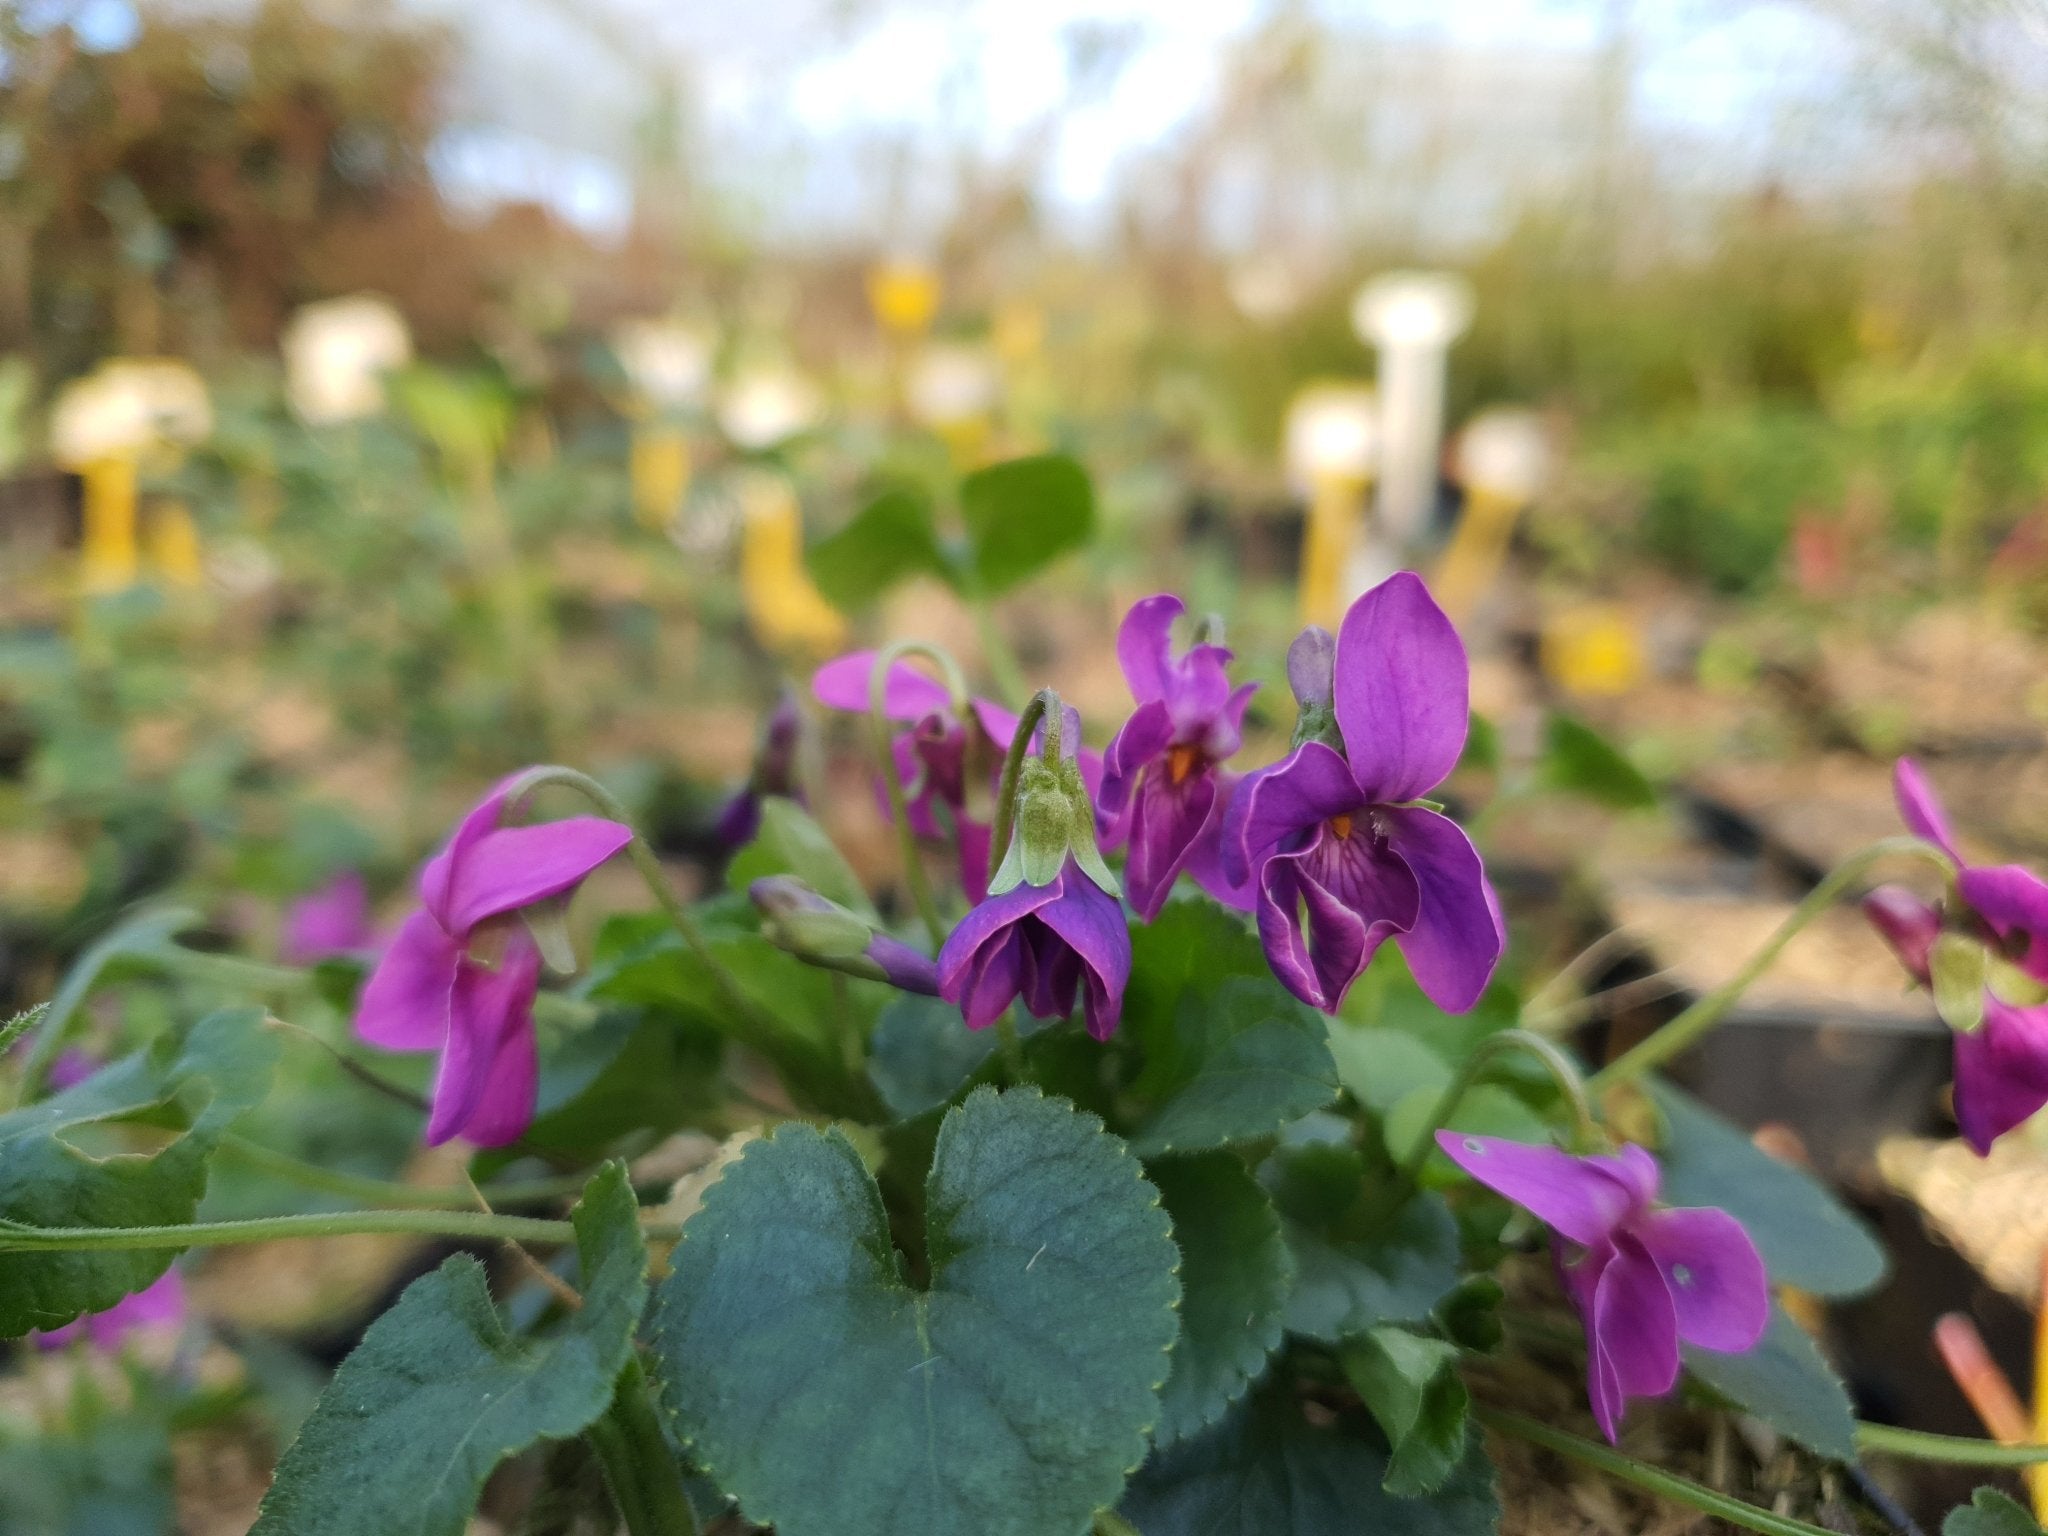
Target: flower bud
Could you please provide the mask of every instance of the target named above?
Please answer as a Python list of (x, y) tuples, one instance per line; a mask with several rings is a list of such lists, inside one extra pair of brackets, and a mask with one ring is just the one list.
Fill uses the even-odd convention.
[(1292, 744), (1297, 747), (1307, 741), (1320, 741), (1342, 752), (1343, 742), (1334, 711), (1334, 674), (1336, 643), (1330, 631), (1319, 626), (1308, 626), (1290, 644), (1286, 663), (1287, 677), (1299, 709)]
[(768, 876), (751, 882), (747, 894), (762, 917), (762, 933), (770, 942), (807, 963), (862, 978), (882, 981), (906, 991), (937, 996), (938, 984), (934, 962), (851, 911), (826, 898), (793, 876)]

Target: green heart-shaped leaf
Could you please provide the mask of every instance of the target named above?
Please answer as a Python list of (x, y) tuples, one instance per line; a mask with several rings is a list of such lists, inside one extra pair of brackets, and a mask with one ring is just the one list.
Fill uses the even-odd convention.
[(1298, 1274), (1283, 1317), (1288, 1331), (1333, 1344), (1348, 1336), (1386, 1323), (1421, 1322), (1458, 1285), (1460, 1252), (1456, 1222), (1441, 1199), (1425, 1192), (1410, 1199), (1396, 1214), (1368, 1234), (1356, 1237), (1338, 1236), (1296, 1220), (1283, 1224)]
[(940, 545), (929, 500), (914, 490), (900, 487), (886, 489), (837, 531), (812, 546), (805, 562), (823, 597), (846, 613), (856, 613), (874, 604), (897, 582), (917, 574), (933, 574), (957, 587), (958, 578)]
[(1942, 1536), (2041, 1536), (2042, 1527), (2024, 1507), (1996, 1488), (1982, 1487), (1974, 1491), (1971, 1503), (1951, 1510), (1941, 1526)]
[(930, 1285), (910, 1283), (875, 1182), (845, 1136), (790, 1123), (751, 1147), (711, 1190), (686, 1226), (659, 1294), (653, 1331), (665, 1399), (697, 1461), (749, 1514), (789, 1536), (1030, 1536), (1081, 1529), (1142, 1457), (1177, 1328), (1175, 1258), (1167, 1217), (1128, 1150), (1095, 1119), (1031, 1090), (982, 1088), (944, 1118), (926, 1187)]
[(1856, 1460), (1855, 1421), (1848, 1393), (1811, 1338), (1782, 1308), (1774, 1303), (1769, 1328), (1756, 1348), (1736, 1355), (1685, 1347), (1684, 1356), (1688, 1373), (1755, 1417), (1823, 1456), (1848, 1463)]
[(1281, 1126), (1329, 1103), (1339, 1091), (1323, 1022), (1269, 978), (1232, 978), (1211, 991), (1184, 996), (1169, 1036), (1155, 1027), (1142, 1034), (1149, 1058), (1142, 1086), (1156, 1095), (1154, 1107), (1132, 1135), (1132, 1145), (1143, 1157), (1222, 1146), (1275, 1134)]
[(1874, 1288), (1889, 1270), (1884, 1249), (1866, 1226), (1813, 1177), (1774, 1158), (1756, 1147), (1745, 1133), (1668, 1083), (1652, 1078), (1646, 1083), (1669, 1131), (1658, 1153), (1663, 1170), (1661, 1200), (1673, 1206), (1719, 1206), (1735, 1216), (1751, 1234), (1773, 1282), (1832, 1298), (1857, 1296)]
[[(37, 1226), (150, 1226), (189, 1223), (206, 1188), (208, 1161), (228, 1125), (266, 1091), (277, 1051), (258, 1010), (241, 1009), (211, 1014), (184, 1033), (161, 1036), (150, 1048), (120, 1059), (60, 1094), (0, 1116), (0, 1219)], [(161, 1276), (176, 1255), (170, 1250), (0, 1252), (0, 1337), (59, 1326), (85, 1312), (103, 1310)], [(100, 1142), (119, 1123), (146, 1123), (154, 1134), (153, 1150), (111, 1149)], [(95, 1139), (90, 1151), (76, 1143), (78, 1136)], [(166, 1143), (159, 1134), (165, 1127), (178, 1133)]]
[(251, 1536), (462, 1536), (488, 1476), (503, 1459), (541, 1440), (579, 1433), (608, 1408), (645, 1302), (647, 1260), (633, 1194), (623, 1164), (613, 1163), (595, 1175), (572, 1216), (577, 1233), (584, 1303), (554, 1335), (538, 1340), (510, 1336), (493, 1304), (481, 1264), (460, 1254), (412, 1284), (342, 1364), (280, 1464)]
[(1235, 1155), (1216, 1151), (1192, 1157), (1166, 1159), (1147, 1169), (1173, 1222), (1174, 1237), (1181, 1254), (1182, 1316), (1168, 1379), (1160, 1392), (1161, 1413), (1154, 1444), (1165, 1444), (1201, 1430), (1217, 1419), (1263, 1368), (1282, 1337), (1281, 1312), (1293, 1283), (1293, 1262), (1281, 1233), (1279, 1217), (1266, 1193)]
[(1002, 462), (974, 472), (961, 481), (960, 511), (967, 530), (976, 584), (984, 595), (995, 596), (1032, 576), (1061, 555), (1086, 543), (1095, 523), (1094, 492), (1086, 473), (1075, 460), (1061, 455), (1041, 455)]
[(1311, 1426), (1289, 1394), (1268, 1390), (1236, 1408), (1212, 1432), (1158, 1452), (1133, 1480), (1120, 1510), (1143, 1536), (1397, 1536), (1493, 1536), (1500, 1516), (1491, 1467), (1476, 1436), (1470, 1438), (1454, 1471), (1427, 1497), (1402, 1497), (1384, 1491), (1388, 1453), (1354, 1425)]

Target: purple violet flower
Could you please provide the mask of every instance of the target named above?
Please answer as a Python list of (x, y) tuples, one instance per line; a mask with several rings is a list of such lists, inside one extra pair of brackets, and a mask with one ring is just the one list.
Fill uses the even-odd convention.
[(1440, 1130), (1435, 1138), (1444, 1153), (1476, 1181), (1528, 1210), (1553, 1229), (1559, 1275), (1588, 1335), (1588, 1389), (1595, 1420), (1613, 1443), (1629, 1398), (1662, 1396), (1678, 1382), (1681, 1343), (1716, 1352), (1740, 1353), (1756, 1347), (1769, 1324), (1770, 1298), (1765, 1268), (1751, 1238), (1736, 1219), (1718, 1208), (1665, 1208), (1654, 1204), (1661, 1177), (1652, 1155), (1630, 1144), (1611, 1156), (1573, 1156), (1555, 1148)]
[(1128, 846), (1124, 875), (1133, 909), (1148, 923), (1156, 917), (1183, 869), (1216, 899), (1244, 911), (1251, 907), (1250, 892), (1230, 883), (1221, 868), (1219, 836), (1238, 776), (1221, 765), (1241, 747), (1243, 714), (1258, 684), (1231, 689), (1226, 670), (1232, 652), (1218, 645), (1196, 644), (1177, 658), (1171, 652), (1171, 625), (1186, 609), (1177, 597), (1163, 594), (1140, 600), (1125, 615), (1116, 641), (1119, 662), (1138, 707), (1108, 747), (1099, 802), (1106, 847)]
[(1012, 1001), (1020, 997), (1033, 1017), (1052, 1020), (1070, 1015), (1080, 991), (1087, 1028), (1097, 1040), (1106, 1040), (1116, 1031), (1132, 961), (1131, 942), (1122, 907), (1069, 857), (1047, 885), (1022, 884), (980, 902), (950, 934), (938, 957), (939, 995), (960, 1007), (969, 1029), (984, 1029), (1001, 1017)]
[(35, 1333), (36, 1344), (47, 1350), (62, 1349), (81, 1337), (88, 1339), (95, 1350), (106, 1355), (118, 1354), (131, 1335), (152, 1331), (173, 1331), (183, 1325), (188, 1309), (180, 1272), (173, 1266), (148, 1287), (127, 1296), (104, 1311), (88, 1314), (56, 1329)]
[(367, 887), (360, 873), (345, 870), (318, 889), (293, 901), (285, 913), (280, 940), (280, 951), (287, 964), (306, 966), (334, 956), (372, 956), (381, 943), (370, 919), (370, 905)]
[[(1987, 937), (1981, 1023), (1974, 1029), (1954, 1032), (1954, 1111), (1964, 1139), (1982, 1156), (1996, 1140), (2048, 1105), (2048, 936), (2048, 884), (2020, 865), (1972, 866), (1963, 859), (1943, 806), (1912, 759), (1898, 760), (1893, 782), (1900, 813), (1911, 833), (1943, 848), (1958, 864), (1957, 892)], [(1864, 912), (1912, 976), (1932, 988), (1936, 945), (1943, 933), (1942, 914), (1911, 891), (1896, 885), (1878, 887), (1863, 899)]]
[(423, 867), (418, 881), (422, 907), (404, 922), (363, 989), (355, 1022), (360, 1037), (387, 1050), (442, 1052), (425, 1140), (435, 1146), (460, 1135), (478, 1146), (500, 1146), (517, 1140), (531, 1121), (537, 1089), (537, 1057), (531, 1015), (541, 964), (541, 950), (511, 917), (522, 910), (568, 896), (589, 874), (633, 839), (630, 827), (591, 816), (523, 826), (500, 826), (509, 779), (501, 783), (459, 824), (446, 847)]
[(793, 689), (785, 688), (765, 720), (748, 782), (727, 801), (715, 823), (713, 837), (721, 849), (734, 852), (753, 840), (760, 827), (762, 799), (771, 796), (785, 797), (807, 806), (796, 769), (804, 724)]
[(1394, 938), (1422, 990), (1447, 1012), (1465, 1012), (1480, 998), (1505, 947), (1502, 916), (1476, 850), (1460, 827), (1422, 800), (1457, 764), (1468, 729), (1468, 663), (1456, 631), (1417, 576), (1403, 571), (1366, 593), (1347, 612), (1333, 646), (1325, 632), (1308, 630), (1289, 652), (1289, 677), (1303, 706), (1299, 746), (1279, 764), (1248, 775), (1231, 802), (1221, 841), (1225, 875), (1256, 888), (1258, 929), (1270, 964), (1283, 985), (1312, 1006), (1334, 1013), (1384, 940)]
[[(1002, 762), (1018, 725), (1018, 716), (989, 700), (973, 698), (963, 716), (954, 710), (945, 686), (904, 662), (891, 665), (883, 705), (888, 718), (908, 726), (892, 743), (896, 768), (905, 789), (908, 820), (919, 837), (936, 840), (955, 835), (962, 887), (972, 903), (988, 894), (989, 848), (994, 793)], [(821, 704), (865, 717), (869, 712), (869, 688), (876, 652), (860, 650), (822, 665), (814, 675), (811, 691)], [(1092, 790), (1100, 786), (1103, 765), (1098, 754), (1080, 753), (1081, 770)], [(1078, 716), (1069, 709), (1070, 740), (1078, 740)]]

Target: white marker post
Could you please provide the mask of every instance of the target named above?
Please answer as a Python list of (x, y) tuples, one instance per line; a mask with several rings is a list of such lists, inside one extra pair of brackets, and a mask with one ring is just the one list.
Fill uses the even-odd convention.
[(1373, 390), (1365, 385), (1328, 383), (1309, 385), (1297, 394), (1286, 417), (1284, 454), (1289, 480), (1308, 503), (1300, 581), (1301, 617), (1305, 624), (1335, 625), (1342, 610), (1342, 584), (1357, 556), (1364, 503), (1379, 458), (1378, 408)]
[(1446, 352), (1471, 321), (1472, 299), (1468, 284), (1453, 274), (1399, 270), (1378, 276), (1362, 286), (1354, 300), (1351, 319), (1360, 338), (1377, 349), (1380, 417), (1380, 462), (1376, 525), (1382, 548), (1365, 545), (1353, 550), (1346, 583), (1348, 600), (1412, 557), (1425, 534), (1435, 494), (1442, 423)]
[(1498, 578), (1517, 519), (1542, 489), (1549, 475), (1553, 455), (1542, 421), (1533, 411), (1500, 407), (1478, 414), (1465, 425), (1454, 446), (1454, 469), (1465, 496), (1457, 530), (1439, 565), (1433, 587), (1438, 601), (1454, 620), (1466, 620)]

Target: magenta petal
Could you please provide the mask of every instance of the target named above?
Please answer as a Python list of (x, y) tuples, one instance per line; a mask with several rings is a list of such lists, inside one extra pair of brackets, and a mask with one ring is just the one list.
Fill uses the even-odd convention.
[(1976, 1032), (1954, 1035), (1954, 1108), (1963, 1136), (1980, 1155), (1987, 1155), (1993, 1143), (2048, 1105), (2048, 1007), (2017, 1008), (1986, 993), (1984, 1022)]
[(1894, 778), (1895, 797), (1902, 819), (1913, 834), (1937, 845), (1960, 863), (1954, 835), (1940, 801), (1917, 763), (1911, 758), (1902, 757), (1895, 763)]
[(1732, 1215), (1713, 1207), (1651, 1211), (1631, 1230), (1664, 1278), (1674, 1307), (1678, 1337), (1684, 1342), (1714, 1351), (1741, 1352), (1755, 1347), (1769, 1323), (1770, 1293), (1764, 1265), (1748, 1233)]
[(1531, 1212), (1561, 1236), (1588, 1248), (1606, 1243), (1621, 1224), (1643, 1208), (1655, 1189), (1644, 1190), (1640, 1166), (1626, 1157), (1578, 1157), (1553, 1147), (1440, 1129), (1435, 1136), (1441, 1151), (1476, 1181)]
[(960, 995), (954, 999), (969, 1029), (984, 1029), (998, 1020), (1023, 988), (1026, 948), (1021, 932), (1014, 927), (1000, 937), (983, 945), (971, 958), (958, 989)]
[(1276, 978), (1303, 1002), (1333, 1014), (1393, 927), (1387, 921), (1373, 922), (1333, 896), (1303, 870), (1307, 852), (1272, 857), (1260, 871), (1257, 921), (1263, 949)]
[(537, 1100), (538, 1080), (537, 1042), (531, 1015), (540, 962), (538, 951), (530, 946), (514, 946), (495, 984), (505, 1004), (497, 1051), (484, 1076), (482, 1090), (458, 1134), (477, 1147), (500, 1147), (518, 1141), (533, 1120)]
[(1420, 908), (1413, 927), (1397, 940), (1419, 986), (1439, 1007), (1456, 1014), (1470, 1009), (1483, 993), (1506, 946), (1502, 916), (1478, 854), (1463, 830), (1447, 818), (1421, 808), (1384, 811), (1390, 845), (1412, 869), (1420, 894)]
[(1224, 769), (1216, 769), (1217, 802), (1207, 826), (1191, 850), (1183, 868), (1202, 890), (1227, 907), (1240, 912), (1251, 912), (1255, 906), (1257, 893), (1255, 885), (1249, 878), (1233, 881), (1225, 869), (1222, 854), (1230, 810), (1241, 785), (1241, 776)]
[(424, 905), (452, 932), (462, 932), (448, 921), (451, 905), (450, 888), (460, 863), (475, 845), (498, 829), (512, 777), (507, 777), (496, 784), (458, 824), (446, 845), (422, 867), (418, 880), (418, 890)]
[(1140, 775), (1162, 755), (1173, 739), (1174, 723), (1165, 702), (1153, 699), (1140, 705), (1112, 740), (1104, 758), (1104, 771), (1097, 812), (1103, 820), (1108, 847), (1118, 846), (1129, 829), (1121, 824)]
[(2048, 885), (2026, 868), (2016, 865), (1964, 868), (1959, 877), (1960, 897), (2001, 935), (2026, 935), (2028, 942), (2023, 958), (2028, 970), (2048, 980)]
[(1216, 817), (1218, 788), (1214, 772), (1203, 772), (1176, 786), (1167, 781), (1162, 770), (1157, 769), (1141, 783), (1128, 820), (1128, 853), (1124, 881), (1133, 908), (1147, 924), (1158, 916), (1179, 874)]
[(520, 1126), (509, 1135), (502, 1135), (503, 1125), (518, 1115), (513, 1100), (521, 1086), (516, 1077), (522, 1058), (514, 1034), (532, 1034), (531, 1009), (541, 962), (537, 947), (523, 938), (509, 945), (502, 964), (494, 970), (468, 960), (462, 964), (455, 986), (448, 1039), (437, 1074), (426, 1137), (427, 1145), (439, 1145), (458, 1135), (468, 1135), (473, 1120), (501, 1134), (499, 1144), (517, 1138), (531, 1117), (533, 1100), (529, 1081)]
[(362, 990), (354, 1020), (357, 1034), (370, 1043), (395, 1052), (440, 1049), (448, 1035), (451, 1000), (462, 950), (441, 928), (429, 912), (417, 910), (406, 919)]
[(1366, 800), (1380, 805), (1418, 799), (1450, 774), (1462, 752), (1469, 724), (1469, 669), (1465, 649), (1450, 621), (1415, 574), (1401, 571), (1359, 598), (1344, 617), (1337, 639), (1334, 684), (1335, 711), (1353, 774)]
[(941, 949), (937, 962), (941, 997), (961, 1006), (984, 947), (1007, 939), (1015, 925), (1061, 896), (1061, 880), (1057, 880), (1046, 886), (1019, 885), (1008, 892), (979, 901), (953, 929)]
[(1086, 1022), (1092, 1036), (1106, 1040), (1117, 1026), (1132, 963), (1132, 948), (1127, 924), (1120, 904), (1070, 862), (1063, 874), (1063, 898), (1038, 909), (1036, 917), (1079, 956), (1086, 970)]
[(1941, 926), (1939, 912), (1910, 891), (1895, 884), (1875, 888), (1864, 896), (1861, 903), (1864, 913), (1910, 974), (1923, 984), (1929, 982), (1931, 950)]
[(482, 921), (567, 892), (633, 840), (632, 828), (606, 819), (584, 816), (546, 823), (498, 829), (479, 839), (453, 860), (443, 909), (437, 913), (450, 934), (465, 935)]
[(310, 965), (328, 957), (373, 950), (376, 938), (371, 926), (368, 889), (360, 874), (349, 870), (338, 875), (321, 888), (298, 899), (287, 910), (282, 928), (280, 950), (287, 964)]
[(1166, 698), (1170, 671), (1171, 626), (1186, 611), (1181, 599), (1169, 594), (1160, 594), (1140, 600), (1131, 607), (1120, 624), (1116, 644), (1119, 663), (1135, 700), (1141, 703)]
[(1676, 1386), (1680, 1365), (1676, 1314), (1672, 1297), (1657, 1265), (1632, 1236), (1624, 1233), (1615, 1240), (1613, 1253), (1595, 1287), (1589, 1331), (1589, 1380), (1597, 1419), (1610, 1441), (1617, 1440), (1622, 1408), (1630, 1397), (1660, 1396)]
[[(869, 712), (871, 676), (878, 652), (866, 650), (840, 657), (819, 667), (812, 680), (813, 697), (828, 707), (864, 715)], [(951, 700), (944, 685), (901, 660), (891, 665), (884, 691), (884, 713), (890, 720), (913, 720), (933, 712), (950, 710)]]
[(1226, 867), (1233, 875), (1231, 841), (1247, 869), (1256, 865), (1264, 854), (1337, 815), (1357, 813), (1365, 805), (1342, 757), (1330, 747), (1314, 741), (1305, 743), (1279, 764), (1247, 776), (1234, 802), (1225, 850)]

